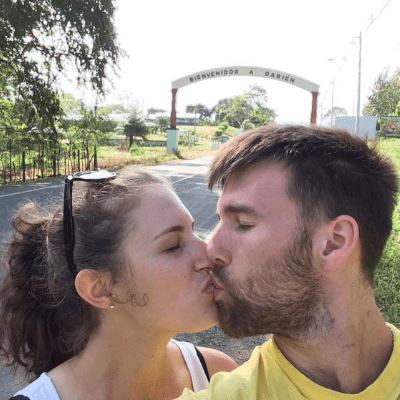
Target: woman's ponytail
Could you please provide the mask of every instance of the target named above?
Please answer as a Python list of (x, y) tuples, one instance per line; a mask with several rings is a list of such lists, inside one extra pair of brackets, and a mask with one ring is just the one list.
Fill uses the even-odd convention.
[(13, 230), (9, 241), (2, 250), (1, 263), (4, 277), (0, 289), (0, 355), (14, 371), (20, 366), (24, 367), (27, 379), (32, 373), (35, 377), (44, 371), (48, 371), (70, 357), (60, 347), (58, 328), (57, 325), (58, 311), (56, 294), (52, 287), (52, 278), (57, 272), (49, 262), (48, 247), (48, 241), (49, 227), (55, 215), (48, 213), (39, 213), (37, 207), (34, 203), (29, 203), (19, 209), (12, 219)]

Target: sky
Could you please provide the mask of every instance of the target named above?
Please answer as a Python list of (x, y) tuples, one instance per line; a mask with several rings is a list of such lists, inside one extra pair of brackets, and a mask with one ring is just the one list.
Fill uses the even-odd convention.
[[(400, 31), (397, 26), (400, 13), (400, 0), (338, 0), (331, 2), (320, 0), (278, 0), (248, 0), (241, 2), (221, 0), (205, 0), (193, 2), (186, 0), (152, 1), (116, 0), (115, 24), (121, 48), (127, 52), (130, 57), (120, 59), (118, 75), (109, 74), (114, 86), (104, 102), (110, 104), (120, 97), (128, 94), (145, 113), (149, 107), (171, 110), (171, 81), (202, 70), (231, 66), (249, 66), (280, 70), (288, 74), (296, 75), (320, 85), (318, 100), (317, 122), (320, 123), (321, 108), (324, 115), (332, 106), (332, 88), (333, 92), (333, 106), (344, 107), (349, 115), (356, 115), (357, 108), (360, 32), (362, 37), (360, 114), (366, 103), (374, 82), (383, 68), (388, 67), (391, 75), (400, 64)], [(194, 83), (179, 89), (177, 96), (177, 114), (184, 113), (186, 105), (200, 103), (212, 108), (220, 99), (242, 94), (252, 85), (256, 84), (266, 89), (269, 100), (268, 104), (278, 115), (276, 123), (310, 123), (312, 93), (286, 83), (264, 78), (236, 77), (226, 77)], [(90, 98), (90, 94), (75, 91), (75, 87), (68, 87), (70, 92), (84, 100)]]

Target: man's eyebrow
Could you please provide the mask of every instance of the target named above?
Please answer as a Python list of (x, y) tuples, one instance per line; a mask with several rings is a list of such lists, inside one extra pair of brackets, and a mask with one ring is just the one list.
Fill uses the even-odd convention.
[[(180, 225), (174, 225), (176, 226), (172, 226), (166, 229), (156, 236), (154, 237), (153, 241), (166, 234), (173, 232), (177, 232), (179, 233), (184, 232), (185, 229), (184, 226)], [(194, 226), (195, 222), (193, 220), (192, 222), (192, 227), (194, 230)]]
[(233, 214), (241, 213), (246, 214), (252, 216), (258, 216), (259, 214), (255, 208), (245, 205), (237, 204), (239, 205), (234, 205), (230, 204), (232, 205), (226, 205), (223, 209), (224, 213), (235, 213)]

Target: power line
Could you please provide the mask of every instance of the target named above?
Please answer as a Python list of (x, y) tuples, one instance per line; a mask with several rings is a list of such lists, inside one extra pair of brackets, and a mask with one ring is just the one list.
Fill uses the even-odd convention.
[(381, 10), (376, 16), (377, 17), (372, 17), (370, 22), (366, 29), (365, 30), (366, 32), (373, 23), (380, 15), (391, 1), (392, 0), (388, 0), (387, 2)]

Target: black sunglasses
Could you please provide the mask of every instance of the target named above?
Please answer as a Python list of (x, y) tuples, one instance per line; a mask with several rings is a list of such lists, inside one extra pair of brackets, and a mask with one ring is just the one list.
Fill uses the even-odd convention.
[(99, 171), (84, 171), (78, 172), (65, 178), (64, 199), (63, 224), (64, 238), (64, 245), (66, 258), (71, 274), (75, 277), (78, 271), (73, 259), (73, 254), (75, 241), (74, 228), (74, 221), (72, 209), (72, 187), (74, 181), (99, 182), (103, 182), (109, 179), (112, 179), (116, 177), (116, 173), (105, 170)]

